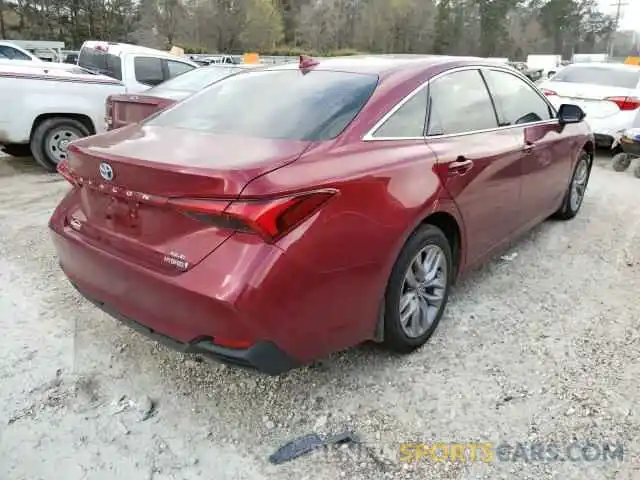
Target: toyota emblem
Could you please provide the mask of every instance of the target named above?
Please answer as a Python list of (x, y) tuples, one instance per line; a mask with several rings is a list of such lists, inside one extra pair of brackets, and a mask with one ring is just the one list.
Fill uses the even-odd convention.
[(114, 178), (114, 173), (112, 167), (108, 164), (104, 162), (100, 164), (99, 168), (100, 174), (105, 180), (110, 181)]

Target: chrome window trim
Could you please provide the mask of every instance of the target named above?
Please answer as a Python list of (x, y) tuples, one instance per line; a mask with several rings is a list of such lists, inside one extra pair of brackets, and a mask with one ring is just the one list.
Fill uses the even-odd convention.
[(421, 84), (408, 94), (395, 105), (362, 137), (362, 141), (368, 142), (375, 141), (397, 141), (402, 140), (409, 141), (424, 140), (433, 138), (437, 139), (498, 131), (527, 126), (546, 125), (544, 124), (558, 123), (556, 118), (542, 121), (516, 125), (498, 126), (494, 128), (449, 134), (435, 135), (426, 135), (418, 137), (375, 137), (375, 132), (406, 103), (410, 100), (422, 90), (428, 87), (430, 82), (434, 81), (443, 76), (461, 71), (477, 70), (480, 74), (482, 70), (494, 70), (512, 75), (520, 79), (530, 86), (550, 108), (557, 116), (557, 110), (529, 79), (518, 72), (513, 72), (510, 67), (508, 68), (498, 66), (466, 65), (468, 66), (456, 67), (439, 73)]

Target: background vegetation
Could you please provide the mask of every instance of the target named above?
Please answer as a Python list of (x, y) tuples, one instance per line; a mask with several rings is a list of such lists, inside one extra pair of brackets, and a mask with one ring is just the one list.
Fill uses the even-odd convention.
[(69, 48), (79, 47), (86, 38), (130, 42), (161, 48), (177, 45), (192, 53), (203, 52), (243, 53), (250, 50), (266, 54), (296, 55), (303, 52), (319, 55), (362, 52), (440, 53), (506, 57), (519, 60), (531, 53), (562, 53), (567, 59), (573, 53), (605, 52), (610, 39), (615, 42), (617, 55), (633, 54), (635, 40), (630, 34), (614, 33), (613, 19), (599, 11), (595, 0), (0, 0), (0, 38), (64, 40)]

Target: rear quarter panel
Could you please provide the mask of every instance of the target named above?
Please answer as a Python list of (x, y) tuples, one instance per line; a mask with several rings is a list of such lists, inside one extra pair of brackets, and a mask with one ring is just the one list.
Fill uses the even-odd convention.
[(314, 145), (300, 160), (251, 181), (243, 192), (243, 196), (258, 196), (335, 187), (340, 192), (314, 215), (277, 243), (286, 257), (308, 273), (302, 278), (286, 278), (280, 286), (282, 294), (290, 304), (291, 312), (318, 328), (317, 335), (331, 335), (327, 340), (338, 349), (348, 347), (366, 338), (372, 338), (380, 305), (393, 264), (406, 239), (427, 215), (437, 210), (448, 211), (457, 216), (454, 205), (448, 201), (435, 171), (435, 157), (423, 140), (360, 142), (334, 148), (335, 141)]

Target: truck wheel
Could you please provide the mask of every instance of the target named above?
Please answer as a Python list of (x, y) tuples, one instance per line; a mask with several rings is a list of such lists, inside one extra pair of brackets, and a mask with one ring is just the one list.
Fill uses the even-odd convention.
[(618, 153), (613, 157), (612, 162), (612, 167), (614, 171), (619, 172), (625, 171), (629, 167), (631, 162), (631, 158), (628, 154), (624, 153)]
[(3, 152), (11, 156), (16, 157), (28, 157), (32, 156), (29, 144), (8, 144), (10, 145), (5, 145), (0, 148)]
[(69, 143), (80, 138), (91, 135), (86, 126), (74, 119), (65, 117), (54, 117), (43, 121), (35, 128), (30, 142), (31, 150), (36, 161), (48, 171), (55, 172), (58, 164), (67, 158), (67, 148)]

